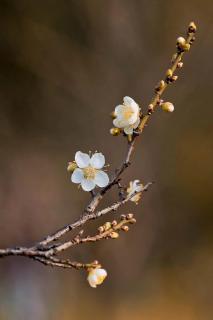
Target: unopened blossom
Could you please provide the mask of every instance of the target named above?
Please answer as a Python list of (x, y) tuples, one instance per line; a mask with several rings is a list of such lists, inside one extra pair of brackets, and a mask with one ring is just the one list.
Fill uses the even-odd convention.
[(136, 203), (137, 205), (139, 200), (140, 200), (141, 194), (143, 190), (143, 186), (140, 182), (139, 180), (133, 180), (135, 181), (130, 181), (129, 186), (127, 189), (127, 193), (129, 198), (130, 198), (130, 201), (132, 201)]
[(161, 107), (163, 111), (169, 112), (173, 112), (174, 110), (174, 105), (170, 102), (165, 102), (161, 104)]
[(92, 288), (96, 288), (98, 284), (99, 285), (102, 284), (102, 283), (106, 277), (107, 275), (107, 273), (105, 269), (99, 268), (92, 268), (94, 269), (90, 269), (89, 272), (87, 279), (89, 283), (89, 284)]
[(131, 97), (125, 96), (123, 99), (123, 104), (121, 105), (116, 106), (114, 113), (115, 117), (113, 121), (113, 125), (118, 128), (122, 128), (127, 135), (129, 135), (133, 134), (133, 130), (137, 128), (140, 122), (140, 110), (139, 106)]
[(73, 172), (71, 176), (71, 180), (73, 183), (80, 184), (83, 190), (85, 191), (89, 191), (93, 190), (96, 186), (100, 187), (104, 187), (108, 185), (109, 181), (109, 178), (107, 174), (102, 170), (100, 170), (104, 167), (105, 163), (105, 158), (103, 154), (101, 153), (94, 153), (90, 158), (89, 154), (78, 151), (75, 155), (75, 162), (77, 166), (76, 168)]

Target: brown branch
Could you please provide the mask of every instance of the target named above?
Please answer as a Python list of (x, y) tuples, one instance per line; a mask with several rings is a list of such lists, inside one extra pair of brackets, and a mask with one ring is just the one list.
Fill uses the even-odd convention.
[[(66, 233), (84, 225), (84, 224), (93, 219), (96, 219), (104, 215), (115, 211), (130, 200), (136, 193), (130, 197), (128, 195), (123, 199), (102, 210), (96, 211), (97, 208), (105, 194), (115, 185), (119, 183), (122, 174), (129, 166), (134, 151), (136, 140), (140, 136), (157, 106), (162, 105), (162, 96), (168, 86), (177, 80), (177, 76), (174, 74), (177, 69), (183, 67), (182, 59), (185, 52), (188, 51), (195, 38), (196, 27), (194, 23), (190, 23), (187, 33), (187, 38), (186, 40), (180, 37), (177, 42), (177, 51), (173, 57), (170, 68), (166, 72), (164, 80), (161, 80), (155, 89), (155, 94), (150, 103), (147, 110), (147, 114), (141, 115), (141, 120), (138, 129), (136, 130), (131, 138), (128, 136), (127, 152), (119, 168), (115, 172), (108, 185), (97, 193), (91, 192), (92, 198), (83, 213), (78, 220), (73, 223), (67, 225), (50, 235), (46, 236), (43, 240), (28, 248), (24, 247), (20, 247), (0, 249), (0, 257), (11, 256), (24, 256), (38, 261), (46, 265), (67, 268), (74, 268), (78, 269), (83, 268), (87, 269), (99, 266), (97, 261), (87, 264), (57, 258), (56, 255), (65, 250), (77, 244), (89, 242), (93, 242), (112, 237), (113, 231), (117, 238), (118, 231), (124, 228), (127, 221), (126, 218), (117, 224), (111, 225), (109, 229), (105, 229), (97, 235), (83, 238), (79, 235), (72, 240), (67, 241), (60, 243), (55, 242), (62, 238)], [(151, 183), (147, 183), (141, 191), (146, 191)]]
[[(170, 83), (174, 83), (176, 78), (175, 79), (174, 73), (179, 66), (178, 64), (181, 62), (183, 56), (186, 51), (187, 50), (177, 45), (177, 52), (173, 58), (171, 62), (171, 72), (169, 77), (167, 74), (168, 70), (167, 69), (165, 80), (161, 80), (160, 83), (155, 90), (155, 94), (151, 101), (147, 110), (147, 114), (143, 116), (139, 125), (138, 130), (133, 137), (131, 142), (128, 142), (127, 151), (124, 159), (121, 165), (115, 172), (109, 184), (94, 196), (93, 195), (92, 199), (85, 209), (82, 217), (74, 225), (72, 224), (67, 225), (55, 233), (50, 236), (46, 237), (40, 244), (45, 245), (60, 238), (62, 236), (68, 232), (79, 226), (83, 225), (87, 220), (87, 216), (95, 211), (103, 197), (105, 193), (113, 187), (117, 183), (119, 179), (122, 174), (130, 164), (131, 157), (132, 157), (137, 137), (142, 133), (147, 123), (155, 109), (161, 102), (161, 98), (166, 89)], [(186, 45), (191, 45), (195, 38), (194, 35), (196, 30), (192, 27), (193, 23), (190, 23), (187, 33)]]
[(94, 236), (88, 236), (84, 238), (82, 238), (78, 235), (72, 240), (66, 242), (58, 246), (50, 251), (50, 255), (55, 254), (56, 254), (76, 245), (85, 243), (90, 242), (94, 242), (99, 241), (103, 239), (116, 238), (118, 237), (118, 232), (122, 230), (127, 231), (127, 228), (123, 227), (127, 224), (132, 224), (136, 222), (137, 221), (133, 218), (133, 214), (126, 214), (128, 215), (123, 215), (121, 216), (121, 220), (118, 224), (116, 220), (115, 219), (112, 223), (108, 222), (107, 221), (104, 225), (99, 228), (99, 234), (98, 234)]

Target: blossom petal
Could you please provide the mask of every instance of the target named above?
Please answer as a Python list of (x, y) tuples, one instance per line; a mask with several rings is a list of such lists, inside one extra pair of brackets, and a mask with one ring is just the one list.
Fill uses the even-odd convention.
[(79, 152), (76, 152), (75, 157), (76, 164), (77, 164), (79, 168), (84, 168), (88, 166), (90, 161), (90, 158), (88, 154), (84, 153), (81, 152), (81, 151), (77, 151)]
[(115, 107), (115, 111), (114, 111), (116, 116), (117, 116), (121, 113), (123, 112), (124, 106), (123, 105), (119, 105)]
[(83, 178), (81, 182), (82, 189), (85, 191), (90, 191), (94, 189), (95, 187), (95, 182), (92, 180), (87, 179)]
[(103, 279), (107, 276), (107, 271), (105, 269), (99, 268), (94, 271), (96, 271), (96, 275), (99, 279), (99, 277)]
[(143, 189), (143, 185), (141, 184), (139, 180), (135, 180), (133, 183), (133, 188), (134, 188), (136, 192), (141, 192)]
[(91, 287), (95, 288), (103, 282), (107, 275), (107, 273), (105, 269), (99, 268), (95, 268), (97, 269), (90, 270), (88, 275), (87, 279)]
[(100, 170), (98, 171), (96, 172), (98, 173), (96, 173), (94, 181), (96, 185), (100, 187), (104, 187), (108, 185), (109, 181), (109, 177), (108, 176), (104, 171)]
[(137, 103), (132, 98), (128, 96), (126, 96), (123, 98), (124, 104), (124, 105), (128, 106), (132, 108), (134, 112), (139, 112), (139, 107)]
[(88, 276), (87, 279), (89, 283), (89, 284), (92, 288), (96, 288), (98, 283), (98, 280), (96, 274), (95, 274), (91, 272)]
[(83, 179), (84, 175), (82, 170), (78, 168), (76, 168), (72, 174), (71, 177), (71, 181), (74, 183), (81, 183), (82, 179)]
[(124, 128), (124, 132), (128, 135), (132, 135), (133, 133), (133, 127), (132, 126), (128, 126)]
[(122, 118), (118, 119), (120, 118), (117, 118), (113, 120), (113, 125), (118, 128), (124, 128), (124, 127), (129, 125), (129, 120), (126, 120)]
[(128, 120), (128, 125), (134, 125), (134, 124), (138, 119), (138, 113), (133, 113), (132, 115)]
[(139, 125), (140, 123), (140, 118), (138, 117), (137, 121), (132, 125), (135, 130)]
[(101, 153), (95, 153), (90, 160), (90, 164), (93, 168), (98, 169), (104, 168), (103, 167), (105, 163), (105, 158), (103, 154)]
[(125, 96), (123, 99), (124, 105), (132, 106), (130, 105), (132, 104), (130, 103), (135, 102), (134, 99), (128, 96)]

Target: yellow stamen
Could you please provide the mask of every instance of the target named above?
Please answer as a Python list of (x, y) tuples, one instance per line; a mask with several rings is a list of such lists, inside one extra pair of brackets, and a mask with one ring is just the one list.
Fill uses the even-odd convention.
[(133, 108), (128, 107), (127, 106), (123, 112), (123, 116), (125, 120), (128, 120), (134, 113), (132, 109)]
[(85, 168), (84, 167), (83, 171), (85, 179), (92, 180), (94, 179), (97, 171), (96, 169), (90, 166), (89, 166)]

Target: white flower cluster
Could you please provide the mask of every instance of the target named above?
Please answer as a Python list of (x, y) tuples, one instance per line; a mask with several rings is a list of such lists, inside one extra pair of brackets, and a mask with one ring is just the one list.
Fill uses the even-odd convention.
[(78, 151), (75, 155), (75, 162), (74, 164), (75, 168), (71, 176), (71, 180), (73, 183), (80, 184), (83, 190), (85, 191), (89, 191), (93, 190), (96, 186), (97, 185), (99, 187), (103, 187), (107, 186), (109, 182), (109, 178), (107, 174), (102, 170), (100, 170), (104, 167), (105, 163), (105, 158), (103, 154), (101, 153), (94, 153), (90, 158), (89, 154)]
[(133, 130), (137, 128), (139, 126), (140, 120), (140, 110), (139, 106), (131, 97), (125, 96), (123, 99), (123, 104), (121, 105), (116, 106), (114, 113), (115, 118), (113, 121), (113, 125), (118, 128), (123, 129), (124, 133), (128, 135), (132, 135), (133, 134)]

